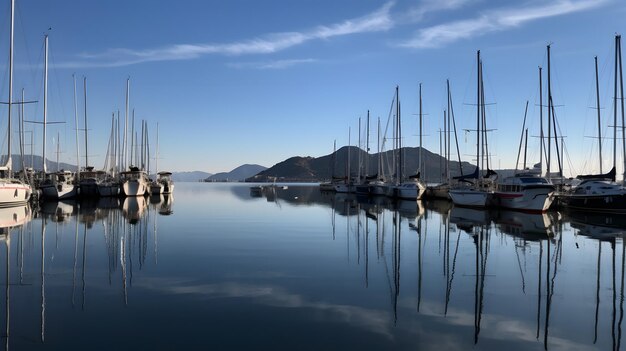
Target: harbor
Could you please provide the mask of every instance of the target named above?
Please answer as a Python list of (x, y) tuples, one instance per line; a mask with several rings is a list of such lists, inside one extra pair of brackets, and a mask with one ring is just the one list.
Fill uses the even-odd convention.
[(465, 0), (393, 0), (378, 2), (201, 1), (180, 0), (176, 4), (139, 0), (37, 2), (32, 0), (0, 0), (0, 259), (0, 349), (9, 350), (544, 350), (622, 350), (626, 275), (626, 110), (621, 42), (626, 4), (615, 0), (548, 0), (488, 2)]

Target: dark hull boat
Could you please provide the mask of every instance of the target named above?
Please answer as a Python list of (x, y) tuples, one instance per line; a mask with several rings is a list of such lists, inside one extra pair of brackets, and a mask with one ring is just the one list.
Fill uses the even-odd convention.
[[(618, 212), (626, 212), (626, 190), (623, 188), (617, 189), (613, 192), (609, 192), (590, 194), (572, 194), (562, 197), (561, 201), (569, 208), (578, 209), (589, 211)], [(605, 183), (599, 181), (597, 183)]]

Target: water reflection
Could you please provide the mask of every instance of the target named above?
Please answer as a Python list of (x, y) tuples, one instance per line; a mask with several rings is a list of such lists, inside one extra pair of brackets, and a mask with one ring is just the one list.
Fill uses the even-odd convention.
[[(261, 198), (294, 205), (325, 206), (331, 209), (332, 240), (340, 240), (343, 231), (346, 236), (346, 255), (350, 261), (356, 252), (356, 265), (364, 265), (364, 287), (369, 288), (373, 279), (387, 281), (391, 314), (390, 323), (396, 326), (429, 317), (459, 316), (473, 308), (473, 328), (472, 343), (487, 349), (498, 349), (494, 340), (506, 340), (524, 348), (588, 349), (594, 347), (620, 349), (623, 317), (625, 249), (623, 239), (626, 229), (626, 217), (612, 215), (569, 212), (552, 212), (535, 214), (513, 211), (488, 211), (455, 207), (445, 201), (393, 201), (384, 197), (360, 197), (348, 194), (319, 193), (308, 190), (298, 193), (298, 187), (290, 187), (288, 191), (275, 190), (268, 196), (261, 194)], [(459, 327), (452, 319), (440, 319), (438, 327), (449, 334)], [(412, 298), (416, 300), (414, 314), (408, 313), (403, 302)], [(375, 259), (370, 261), (369, 241), (376, 245)], [(603, 328), (602, 313), (610, 315), (609, 328)], [(346, 217), (344, 229), (337, 225), (337, 216)], [(593, 321), (591, 333), (583, 327), (587, 324), (584, 316)], [(603, 246), (611, 250), (608, 259), (602, 256)], [(375, 228), (375, 238), (370, 238), (370, 228)], [(382, 268), (382, 276), (372, 276), (372, 272), (379, 273)], [(507, 329), (514, 325), (522, 330)], [(587, 296), (591, 288), (594, 296)], [(474, 296), (469, 305), (468, 296)], [(592, 336), (585, 339), (585, 332)]]
[(291, 185), (254, 198), (246, 185), (179, 184), (176, 198), (161, 196), (118, 201), (45, 203), (39, 208), (0, 209), (1, 237), (7, 250), (0, 250), (0, 262), (5, 262), (5, 316), (4, 349), (154, 349), (158, 348), (279, 349), (371, 349), (470, 349), (569, 350), (621, 348), (624, 292), (624, 225), (620, 217), (565, 212), (538, 215), (507, 211), (482, 211), (454, 208), (446, 201), (416, 202), (320, 193), (316, 187)]
[[(3, 335), (5, 350), (39, 347), (49, 344), (47, 332), (50, 306), (47, 296), (51, 289), (55, 298), (60, 293), (69, 274), (71, 278), (71, 290), (67, 289), (67, 297), (71, 302), (71, 309), (76, 307), (85, 312), (88, 304), (89, 281), (102, 270), (103, 266), (99, 266), (100, 249), (98, 232), (102, 231), (108, 259), (108, 285), (114, 285), (116, 279), (121, 279), (123, 301), (128, 304), (128, 290), (132, 283), (133, 272), (144, 268), (148, 254), (147, 248), (149, 244), (154, 245), (153, 255), (156, 256), (156, 226), (158, 213), (172, 214), (172, 202), (163, 198), (151, 202), (152, 211), (148, 210), (145, 198), (134, 198), (121, 204), (118, 199), (79, 202), (73, 201), (45, 202), (31, 211), (30, 205), (0, 209), (0, 238), (5, 244), (5, 331)], [(58, 305), (52, 305), (52, 311), (59, 311), (58, 299), (54, 298)], [(34, 318), (33, 307), (38, 309), (38, 318)], [(35, 329), (39, 343), (34, 343)], [(149, 220), (153, 225), (151, 230), (147, 229)], [(154, 243), (148, 243), (149, 237), (155, 239)], [(90, 302), (96, 305), (100, 302), (95, 299)], [(61, 309), (63, 315), (68, 314), (67, 310)], [(35, 296), (33, 287), (39, 291)], [(94, 253), (98, 258), (90, 258)], [(11, 294), (17, 289), (18, 294)], [(53, 340), (51, 347), (55, 348)]]

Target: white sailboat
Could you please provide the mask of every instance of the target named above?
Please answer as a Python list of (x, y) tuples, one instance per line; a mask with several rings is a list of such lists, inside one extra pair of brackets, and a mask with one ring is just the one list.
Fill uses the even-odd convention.
[[(117, 146), (115, 129), (116, 131), (116, 123), (115, 116), (113, 113), (112, 120), (111, 133), (109, 143), (109, 149), (107, 153), (107, 161), (105, 164), (105, 171), (102, 171), (97, 183), (98, 196), (103, 197), (111, 197), (118, 196), (120, 192), (120, 185), (116, 178), (117, 167), (116, 162), (116, 157)], [(107, 165), (111, 166), (106, 172)]]
[(28, 202), (32, 193), (32, 187), (19, 179), (14, 178), (12, 174), (11, 135), (13, 134), (11, 128), (13, 96), (13, 66), (14, 22), (14, 0), (11, 0), (10, 31), (9, 66), (9, 85), (8, 108), (8, 125), (7, 140), (8, 146), (7, 159), (4, 165), (0, 167), (0, 207), (5, 207), (22, 205)]
[[(150, 193), (154, 195), (163, 194), (171, 194), (174, 189), (174, 183), (172, 179), (172, 173), (170, 172), (162, 171), (157, 173), (157, 179), (150, 184)], [(158, 122), (157, 125), (157, 132), (155, 169), (158, 170), (159, 146), (159, 133)]]
[[(483, 179), (480, 173), (480, 164), (482, 159), (480, 151), (481, 149), (481, 142), (480, 135), (484, 129), (483, 120), (484, 115), (482, 115), (484, 103), (483, 99), (482, 72), (482, 63), (480, 59), (480, 51), (477, 51), (477, 105), (477, 150), (476, 154), (477, 165), (473, 174), (454, 178), (462, 182), (470, 179), (474, 179), (475, 183), (467, 183), (467, 185), (461, 185), (449, 191), (449, 195), (454, 204), (458, 206), (479, 207), (485, 207), (488, 205), (493, 193), (490, 184)], [(488, 168), (488, 176), (490, 171)]]
[[(426, 189), (426, 185), (420, 178), (423, 169), (422, 150), (422, 106), (421, 83), (419, 84), (419, 108), (420, 124), (419, 167), (418, 174), (410, 177), (404, 181), (402, 178), (402, 171), (399, 172), (399, 178), (401, 182), (395, 186), (395, 196), (401, 199), (416, 200), (420, 200), (423, 196)], [(399, 96), (398, 94), (396, 103), (397, 111), (398, 137), (398, 152), (402, 153), (401, 136), (401, 128), (399, 127), (401, 122), (400, 115), (400, 109)], [(400, 161), (398, 167), (401, 170), (402, 168), (402, 157), (400, 157)]]
[[(77, 187), (75, 184), (73, 172), (67, 171), (59, 171), (49, 174), (47, 168), (47, 154), (46, 156), (47, 135), (46, 131), (48, 122), (47, 119), (47, 106), (48, 84), (48, 35), (44, 35), (44, 84), (43, 107), (43, 147), (42, 154), (43, 172), (44, 180), (39, 186), (43, 197), (53, 199), (68, 199), (77, 196)], [(59, 142), (57, 137), (57, 148)], [(57, 163), (58, 165), (58, 156)]]
[(122, 184), (122, 191), (125, 196), (142, 196), (146, 194), (149, 188), (149, 181), (146, 172), (141, 170), (137, 167), (130, 166), (129, 171), (120, 172), (120, 180)]
[[(621, 184), (616, 181), (618, 127), (626, 130), (624, 126), (618, 126), (618, 111), (621, 112), (622, 125), (625, 119), (623, 84), (617, 84), (623, 81), (623, 76), (621, 54), (621, 35), (615, 35), (615, 61), (613, 125), (613, 165), (611, 170), (607, 174), (585, 175), (576, 176), (583, 181), (566, 193), (560, 195), (563, 203), (569, 208), (587, 211), (616, 212), (626, 213), (626, 186), (624, 186), (624, 179)], [(624, 150), (626, 150), (626, 136), (622, 133), (622, 141)], [(624, 171), (626, 172), (626, 152), (623, 155)], [(602, 160), (601, 149), (599, 149), (600, 161)], [(601, 138), (599, 134), (598, 143), (601, 144)], [(598, 90), (596, 95), (600, 96)], [(626, 173), (623, 178), (626, 179)], [(598, 114), (598, 122), (600, 118)]]

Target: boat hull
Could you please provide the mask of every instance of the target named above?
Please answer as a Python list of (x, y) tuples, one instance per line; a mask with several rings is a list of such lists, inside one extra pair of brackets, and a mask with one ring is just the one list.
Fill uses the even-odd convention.
[(31, 187), (18, 181), (4, 180), (0, 180), (0, 207), (9, 207), (23, 205), (27, 203), (30, 199), (32, 192)]
[(55, 185), (53, 184), (49, 184), (44, 186), (40, 186), (41, 193), (44, 198), (57, 199), (69, 199), (75, 197), (77, 194), (78, 187), (72, 184), (59, 184)]
[(544, 212), (549, 209), (555, 199), (553, 187), (548, 187), (544, 188), (538, 188), (526, 189), (521, 192), (495, 192), (494, 197), (495, 203), (500, 207), (510, 209), (537, 212)]
[(98, 184), (97, 188), (99, 196), (104, 197), (113, 197), (118, 196), (120, 192), (120, 188), (118, 184)]
[(440, 184), (432, 186), (428, 186), (424, 195), (426, 197), (430, 198), (445, 199), (449, 200), (450, 199), (448, 194), (450, 190), (450, 186), (447, 184)]
[(454, 204), (458, 206), (473, 207), (487, 207), (492, 193), (487, 191), (470, 189), (450, 189), (449, 194), (450, 198)]
[(81, 197), (95, 197), (99, 196), (97, 182), (95, 179), (87, 179), (80, 182), (80, 193)]
[(421, 199), (424, 193), (426, 188), (422, 184), (416, 183), (404, 183), (399, 185), (394, 188), (394, 196), (400, 199), (411, 200), (416, 200)]
[(626, 193), (619, 194), (577, 195), (567, 195), (560, 197), (563, 204), (569, 208), (588, 211), (611, 212), (618, 212), (622, 213), (626, 212)]
[(147, 185), (145, 182), (138, 180), (130, 180), (125, 182), (124, 182), (122, 187), (124, 195), (127, 196), (142, 196), (146, 194), (147, 189)]
[(159, 195), (164, 193), (164, 189), (165, 187), (161, 184), (151, 184), (150, 187), (150, 194), (155, 195)]

